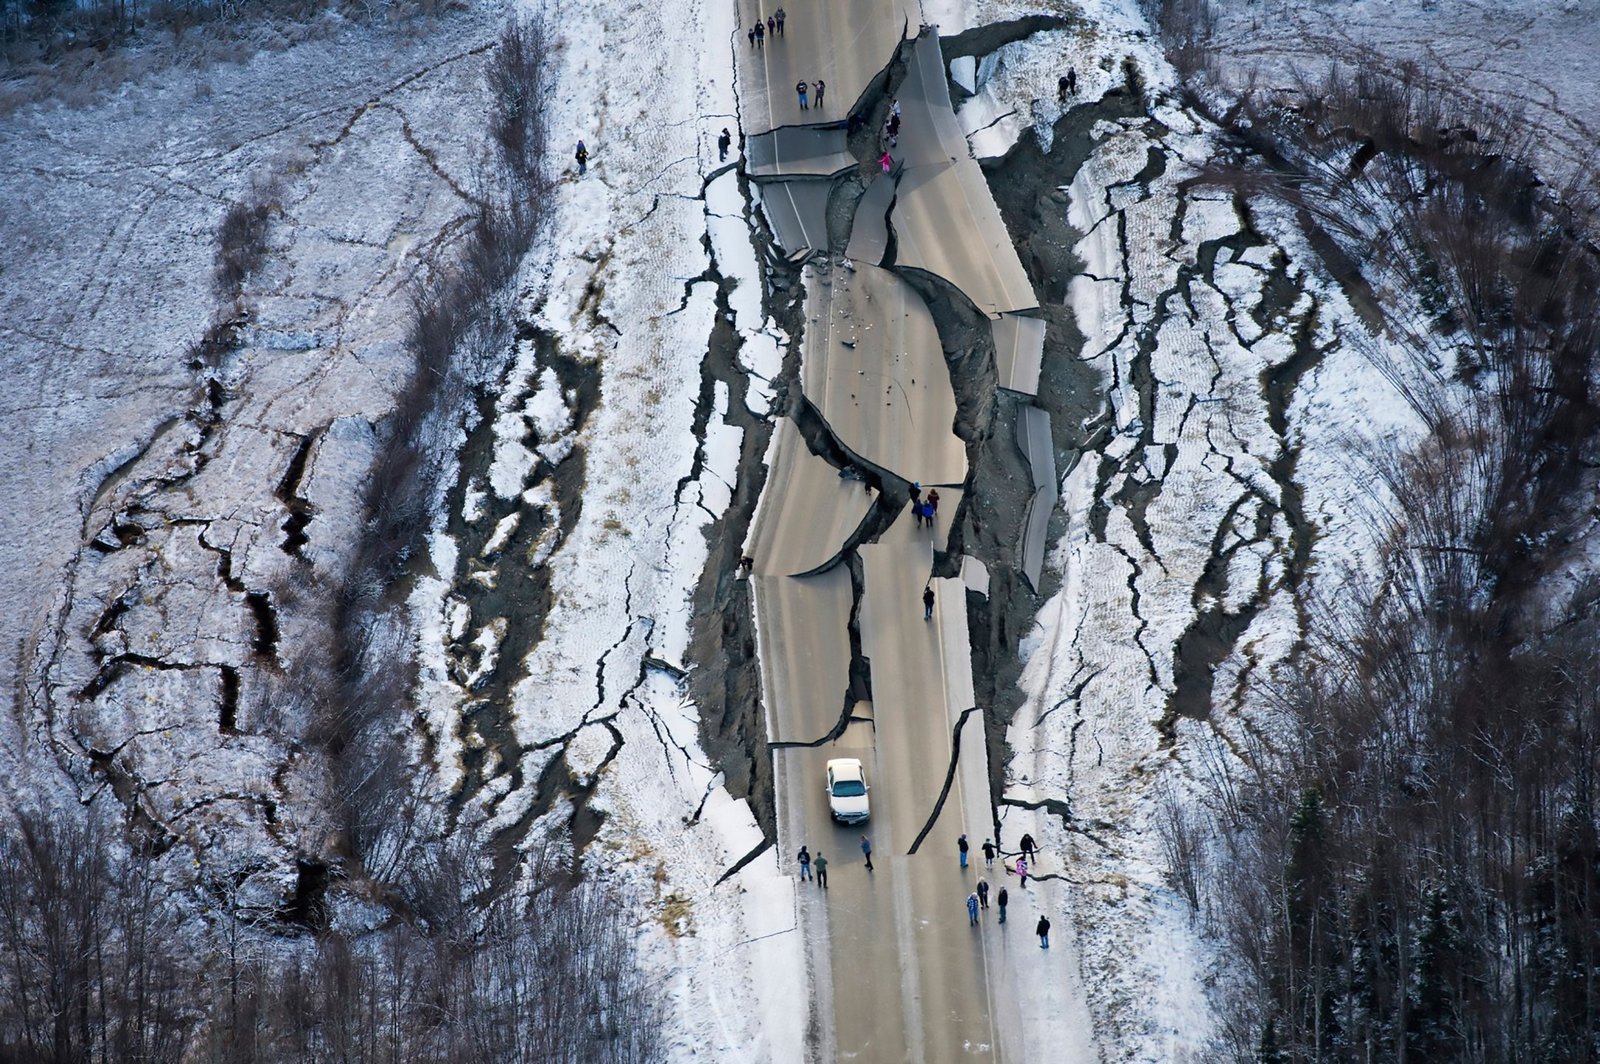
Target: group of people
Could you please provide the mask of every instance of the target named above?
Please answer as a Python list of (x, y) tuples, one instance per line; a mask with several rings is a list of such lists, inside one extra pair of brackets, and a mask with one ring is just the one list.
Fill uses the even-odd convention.
[(813, 106), (819, 109), (823, 107), (825, 92), (825, 82), (820, 79), (809, 87), (809, 91), (814, 92), (814, 103), (808, 105), (808, 83), (802, 79), (796, 83), (796, 90), (800, 109), (805, 110)]
[[(802, 845), (797, 853), (800, 881), (814, 881), (819, 889), (828, 889), (828, 861), (820, 850), (813, 857), (807, 845)], [(966, 900), (970, 926), (977, 926), (981, 911), (989, 910), (990, 886), (986, 879), (980, 878)], [(1031, 834), (1023, 834), (1021, 842), (1021, 853), (1016, 864), (1022, 887), (1026, 887), (1026, 861), (1035, 856), (1035, 844)], [(994, 899), (1000, 925), (1006, 923), (1009, 898), (1007, 887), (1002, 884)], [(957, 845), (961, 869), (967, 869), (970, 849), (967, 834), (959, 834)], [(872, 859), (873, 847), (869, 837), (863, 833), (860, 840), (866, 871), (874, 871)], [(1041, 948), (1048, 948), (1049, 919), (1041, 913), (1035, 932), (1040, 938)], [(992, 840), (986, 839), (982, 846), (986, 867), (990, 867), (999, 851)]]
[[(978, 925), (980, 911), (988, 909), (990, 888), (986, 879), (980, 878), (966, 901), (970, 926)], [(1021, 851), (1014, 866), (1003, 864), (1006, 871), (1017, 871), (1020, 887), (1026, 888), (1027, 862), (1035, 857), (1035, 842), (1031, 834), (1023, 834), (1020, 843)], [(960, 867), (964, 870), (968, 867), (970, 846), (965, 833), (958, 835), (957, 845)], [(986, 838), (981, 847), (986, 867), (992, 867), (994, 859), (1001, 852), (992, 840)], [(1003, 885), (997, 894), (996, 903), (1000, 923), (1006, 923), (1008, 896), (1007, 888)], [(1041, 941), (1041, 948), (1048, 948), (1049, 919), (1042, 914), (1036, 929)]]
[(747, 34), (751, 46), (759, 49), (764, 48), (764, 43), (769, 36), (775, 38), (784, 36), (784, 29), (786, 14), (783, 8), (779, 7), (773, 14), (768, 16), (764, 22), (758, 18)]
[(931, 529), (938, 511), (939, 497), (937, 489), (931, 489), (924, 499), (920, 482), (912, 485), (911, 494), (911, 503), (914, 517), (919, 528), (925, 526)]

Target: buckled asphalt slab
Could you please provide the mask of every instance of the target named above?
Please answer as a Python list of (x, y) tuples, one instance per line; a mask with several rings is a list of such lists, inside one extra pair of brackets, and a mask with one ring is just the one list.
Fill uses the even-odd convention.
[(810, 250), (827, 247), (826, 208), (832, 185), (829, 181), (813, 178), (798, 179), (763, 183), (759, 186), (760, 205), (772, 229), (776, 241), (787, 257), (802, 256)]
[(896, 267), (925, 270), (958, 288), (980, 311), (991, 316), (1037, 308), (1038, 302), (979, 166), (969, 155), (966, 140), (952, 112), (936, 33), (924, 31), (912, 47), (905, 79), (900, 88), (902, 120), (898, 147), (890, 151), (902, 168), (892, 219), (897, 246)]
[(824, 416), (836, 436), (856, 454), (906, 479), (927, 484), (959, 484), (965, 480), (966, 450), (952, 430), (956, 413), (955, 397), (932, 316), (916, 291), (892, 272), (877, 267), (833, 268), (812, 266), (805, 271), (806, 323), (802, 371), (802, 389)]
[(1042, 318), (1009, 313), (1004, 313), (992, 320), (992, 331), (995, 345), (997, 378), (1000, 387), (1027, 395), (1036, 395), (1042, 363), (1046, 325)]

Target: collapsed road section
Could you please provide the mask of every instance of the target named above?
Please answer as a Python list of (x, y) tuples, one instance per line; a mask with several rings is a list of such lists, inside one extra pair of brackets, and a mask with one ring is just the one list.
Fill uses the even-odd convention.
[[(1013, 977), (1032, 978), (999, 938), (983, 938), (954, 916), (981, 874), (1000, 887), (1000, 868), (978, 869), (979, 842), (994, 831), (984, 727), (961, 726), (975, 710), (965, 587), (949, 549), (970, 472), (951, 373), (931, 299), (957, 302), (980, 326), (993, 380), (1024, 398), (1037, 388), (1044, 333), (1035, 294), (951, 106), (938, 37), (896, 3), (880, 0), (867, 9), (852, 7), (848, 32), (833, 33), (827, 15), (787, 20), (786, 35), (757, 48), (739, 40), (741, 118), (751, 145), (749, 173), (783, 258), (800, 265), (805, 297), (800, 362), (768, 454), (770, 473), (747, 543), (765, 710), (773, 760), (780, 852), (787, 857), (804, 845), (834, 866), (827, 889), (804, 884), (797, 903), (815, 991), (809, 1027), (819, 1059), (1015, 1060), (1043, 1047), (1026, 1045), (1031, 1009), (1087, 1019), (1063, 978), (1022, 996)], [(842, 756), (861, 759), (870, 789), (871, 821), (848, 828), (833, 824), (823, 786), (825, 762)], [(828, 55), (827, 96), (848, 106), (798, 109), (796, 56)], [(859, 132), (894, 114), (899, 135), (882, 158)], [(856, 194), (849, 229), (829, 231), (833, 200)], [(1038, 455), (1046, 515), (1054, 494), (1053, 455), (1046, 446)], [(972, 868), (957, 859), (957, 839), (969, 835)], [(1046, 521), (1028, 522), (1040, 539), (1031, 557), (1041, 556)], [(745, 23), (770, 13), (746, 3)], [(873, 867), (860, 859), (866, 837), (872, 841)]]

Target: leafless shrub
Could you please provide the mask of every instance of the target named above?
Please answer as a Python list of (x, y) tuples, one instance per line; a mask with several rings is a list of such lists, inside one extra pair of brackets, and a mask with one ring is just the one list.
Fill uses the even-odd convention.
[(268, 231), (273, 218), (282, 214), (280, 190), (275, 180), (254, 181), (246, 198), (231, 205), (224, 215), (218, 230), (218, 251), (214, 280), (219, 294), (228, 299), (236, 298), (245, 280), (260, 266), (266, 255)]
[(1201, 904), (1200, 887), (1204, 877), (1205, 853), (1204, 833), (1190, 804), (1170, 790), (1161, 797), (1156, 810), (1156, 826), (1162, 854), (1170, 877), (1189, 904), (1192, 918), (1200, 912)]

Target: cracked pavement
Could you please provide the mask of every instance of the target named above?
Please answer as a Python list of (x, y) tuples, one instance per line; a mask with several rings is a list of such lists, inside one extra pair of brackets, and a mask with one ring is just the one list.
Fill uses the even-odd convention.
[[(1003, 936), (975, 939), (959, 909), (980, 872), (958, 868), (954, 842), (965, 832), (975, 848), (992, 829), (985, 730), (973, 694), (964, 584), (935, 574), (968, 480), (967, 444), (956, 434), (958, 407), (951, 370), (929, 298), (960, 300), (992, 317), (1038, 305), (949, 102), (937, 36), (911, 26), (908, 43), (870, 55), (844, 48), (834, 61), (857, 63), (846, 84), (871, 86), (860, 110), (881, 112), (898, 94), (904, 122), (894, 178), (871, 178), (837, 247), (819, 248), (819, 220), (765, 183), (763, 201), (778, 241), (797, 257), (809, 257), (800, 274), (805, 296), (797, 397), (775, 433), (768, 480), (748, 539), (763, 691), (774, 770), (782, 865), (804, 843), (834, 862), (827, 894), (800, 887), (800, 907), (817, 998), (812, 1004), (817, 1059), (1021, 1059), (1023, 1023)], [(873, 819), (859, 830), (832, 826), (821, 784), (826, 759), (859, 756), (872, 786)], [(774, 121), (840, 121), (846, 112), (782, 114), (760, 54), (740, 54), (741, 85), (759, 79), (740, 99), (747, 135)], [(935, 527), (920, 527), (908, 505), (913, 482), (941, 492)], [(888, 41), (900, 8), (885, 4), (856, 16), (862, 40), (878, 32)], [(1006, 379), (1037, 381), (1037, 354), (1007, 321), (1008, 354), (1035, 364)], [(854, 858), (862, 832), (874, 839), (876, 871), (868, 874)], [(789, 63), (796, 40), (767, 42), (765, 63)], [(814, 189), (821, 179), (807, 176), (779, 184)], [(923, 617), (923, 589), (934, 592), (933, 614)]]

